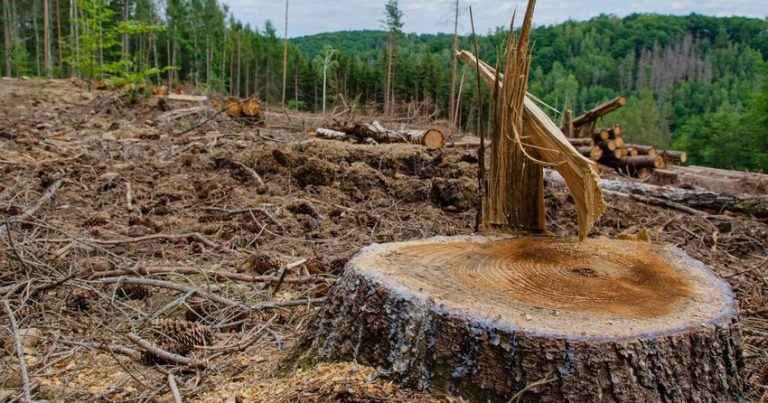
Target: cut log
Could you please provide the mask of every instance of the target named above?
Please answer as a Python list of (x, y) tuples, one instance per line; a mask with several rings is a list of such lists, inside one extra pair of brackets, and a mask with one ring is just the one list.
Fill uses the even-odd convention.
[(624, 157), (620, 158), (615, 161), (608, 161), (605, 165), (613, 167), (630, 168), (636, 170), (644, 168), (653, 169), (662, 168), (666, 167), (664, 161), (660, 156), (633, 156), (631, 157)]
[(445, 144), (445, 139), (442, 132), (436, 129), (429, 129), (425, 130), (408, 130), (403, 132), (410, 140), (411, 143), (422, 145), (431, 150), (443, 148)]
[(250, 98), (241, 103), (241, 112), (244, 116), (252, 118), (261, 118), (261, 105), (256, 99)]
[(593, 160), (598, 161), (603, 155), (603, 150), (598, 147), (581, 146), (576, 148), (582, 156), (591, 158)]
[(573, 122), (574, 127), (578, 128), (591, 123), (595, 121), (599, 118), (625, 105), (626, 105), (626, 97), (620, 96), (596, 107), (588, 111), (574, 119)]
[(617, 136), (613, 136), (612, 138), (616, 145), (616, 146), (620, 148), (624, 146), (625, 144), (625, 142), (623, 136), (619, 135)]
[(595, 142), (599, 142), (604, 140), (608, 140), (611, 138), (610, 133), (608, 129), (598, 129), (598, 130), (594, 132), (592, 137)]
[(360, 142), (369, 142), (372, 140), (377, 143), (394, 143), (405, 142), (422, 145), (431, 150), (435, 149), (439, 149), (445, 146), (445, 137), (440, 130), (432, 128), (424, 130), (400, 130), (400, 131), (388, 129), (383, 126), (377, 120), (371, 123), (334, 121), (329, 125), (328, 130), (344, 133)]
[(652, 183), (658, 185), (667, 185), (674, 184), (678, 182), (678, 174), (673, 171), (665, 169), (656, 169), (653, 173), (653, 178)]
[(227, 115), (233, 118), (240, 116), (241, 110), (241, 103), (239, 99), (235, 97), (229, 97), (226, 102), (226, 111)]
[(322, 359), (352, 361), (378, 368), (379, 372), (406, 386), (425, 391), (450, 393), (474, 401), (508, 401), (520, 392), (525, 400), (544, 402), (727, 401), (739, 400), (743, 392), (744, 370), (735, 300), (729, 285), (704, 266), (673, 246), (638, 241), (584, 240), (541, 237), (470, 237), (432, 238), (413, 242), (369, 246), (352, 259), (298, 347), (304, 358), (318, 354)]
[(656, 153), (665, 159), (665, 160), (677, 163), (685, 163), (687, 160), (687, 152), (683, 151), (667, 150), (661, 150)]
[[(768, 218), (768, 197), (753, 196), (747, 197), (741, 195), (731, 194), (725, 192), (721, 193), (697, 189), (686, 189), (678, 187), (662, 186), (651, 184), (620, 180), (600, 179), (600, 185), (603, 190), (629, 195), (640, 195), (663, 201), (668, 201), (715, 214), (720, 214), (725, 211), (738, 212), (760, 218)], [(564, 187), (564, 181), (560, 175), (547, 169), (544, 176), (548, 183), (553, 183)], [(677, 172), (677, 168), (672, 172)]]
[(586, 146), (593, 147), (595, 144), (594, 140), (590, 138), (569, 138), (568, 141), (575, 147), (579, 147)]
[(598, 142), (595, 144), (605, 151), (613, 151), (617, 149), (617, 146), (614, 140), (603, 140)]
[(207, 105), (209, 104), (209, 98), (206, 96), (199, 96), (179, 94), (172, 94), (168, 95), (158, 95), (158, 106), (162, 111), (166, 112), (178, 109), (185, 109)]
[(737, 194), (768, 194), (768, 175), (761, 173), (728, 170), (697, 166), (675, 166), (674, 171), (679, 174), (680, 182), (717, 192), (723, 192)]
[(636, 156), (640, 155), (639, 151), (634, 147), (625, 147), (625, 148), (627, 151), (627, 155), (630, 156)]
[(652, 156), (656, 155), (656, 151), (654, 147), (652, 146), (645, 145), (629, 144), (625, 144), (626, 147), (634, 148), (638, 151), (639, 155), (647, 155)]

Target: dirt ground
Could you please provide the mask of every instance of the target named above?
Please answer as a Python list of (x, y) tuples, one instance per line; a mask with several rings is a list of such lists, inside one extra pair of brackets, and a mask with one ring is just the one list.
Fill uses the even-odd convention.
[[(187, 401), (221, 402), (356, 401), (462, 401), (449, 396), (434, 396), (398, 389), (370, 368), (349, 363), (322, 365), (287, 374), (277, 370), (348, 259), (364, 244), (468, 233), (473, 231), (477, 188), (475, 151), (456, 147), (430, 152), (415, 145), (360, 145), (309, 139), (305, 130), (324, 121), (317, 115), (268, 111), (265, 127), (216, 116), (205, 124), (199, 119), (161, 120), (156, 98), (133, 104), (118, 93), (89, 92), (66, 81), (1, 80), (0, 93), (0, 291), (11, 305), (24, 341), (23, 350), (34, 397), (59, 401), (173, 401), (170, 384), (175, 384)], [(618, 236), (647, 227), (655, 240), (676, 244), (729, 280), (740, 301), (748, 389), (744, 396), (751, 402), (766, 401), (768, 386), (768, 223), (742, 214), (703, 216), (608, 195), (609, 209), (591, 235)], [(575, 211), (566, 190), (551, 183), (546, 186), (549, 231), (562, 235), (576, 234)], [(19, 365), (10, 331), (0, 333), (0, 401), (21, 398)], [(182, 364), (144, 352), (135, 342), (137, 336), (194, 361)], [(32, 214), (12, 221), (36, 204), (49, 188), (57, 191)], [(10, 328), (4, 314), (3, 329)], [(223, 297), (211, 302), (210, 294)]]

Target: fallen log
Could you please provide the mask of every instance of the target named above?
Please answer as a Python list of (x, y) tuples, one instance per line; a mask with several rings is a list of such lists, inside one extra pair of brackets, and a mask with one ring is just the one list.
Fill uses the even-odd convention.
[(190, 108), (192, 104), (197, 107), (202, 106), (207, 106), (209, 103), (209, 98), (206, 96), (200, 96), (180, 94), (170, 94), (168, 95), (158, 95), (158, 106), (162, 111), (166, 112), (178, 109), (185, 109)]
[(626, 97), (620, 96), (596, 107), (573, 119), (573, 126), (576, 128), (589, 124), (595, 121), (599, 118), (625, 105), (626, 105)]
[(756, 172), (748, 172), (728, 170), (697, 166), (675, 166), (673, 171), (679, 174), (679, 178), (682, 183), (696, 186), (716, 192), (722, 192), (738, 194), (768, 194), (768, 175)]
[[(683, 205), (695, 209), (716, 214), (720, 214), (725, 211), (730, 211), (749, 215), (759, 218), (768, 218), (768, 196), (753, 196), (747, 197), (726, 193), (721, 193), (697, 189), (687, 189), (669, 186), (662, 186), (646, 183), (622, 180), (600, 179), (601, 189), (626, 194), (635, 194)], [(558, 186), (564, 186), (564, 182), (561, 176), (552, 170), (545, 170), (545, 178), (548, 183), (552, 183)]]
[(656, 153), (661, 156), (666, 160), (676, 163), (685, 163), (687, 160), (687, 152), (683, 151), (667, 150), (661, 150)]
[(320, 138), (340, 140), (355, 140), (362, 143), (372, 142), (379, 143), (398, 143), (403, 142), (422, 145), (431, 150), (435, 149), (439, 149), (445, 146), (445, 138), (443, 134), (440, 130), (433, 128), (422, 130), (393, 130), (383, 127), (379, 121), (373, 121), (372, 123), (354, 122), (345, 122), (335, 121), (330, 124), (328, 128), (320, 128), (315, 130), (315, 134)]

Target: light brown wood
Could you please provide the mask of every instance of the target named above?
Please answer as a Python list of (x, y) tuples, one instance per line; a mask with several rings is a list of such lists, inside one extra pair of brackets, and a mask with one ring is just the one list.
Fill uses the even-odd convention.
[(626, 105), (626, 98), (622, 96), (618, 97), (599, 105), (574, 119), (573, 123), (576, 128), (589, 124), (595, 121), (599, 118), (625, 105)]
[[(530, 131), (526, 132), (544, 162), (553, 164), (555, 169), (562, 174), (575, 200), (579, 233), (579, 237), (583, 239), (595, 223), (600, 219), (606, 208), (599, 185), (599, 168), (597, 163), (582, 156), (568, 141), (564, 134), (532, 100), (526, 96), (524, 100), (525, 114), (527, 121), (531, 122)], [(496, 71), (486, 63), (478, 60), (473, 54), (467, 51), (460, 51), (459, 58), (471, 67), (479, 66), (480, 75), (491, 88), (495, 88)], [(499, 74), (499, 86), (503, 88), (503, 77)]]
[(656, 155), (656, 151), (654, 147), (652, 146), (645, 145), (631, 144), (625, 144), (626, 148), (627, 147), (633, 148), (637, 150), (639, 155), (648, 155), (652, 156)]
[(239, 116), (241, 112), (241, 106), (240, 99), (235, 97), (229, 97), (226, 102), (226, 111), (227, 115), (234, 118)]
[(261, 118), (261, 105), (256, 99), (250, 98), (241, 103), (241, 112), (244, 116), (254, 118)]
[(685, 163), (687, 160), (687, 152), (683, 151), (667, 150), (661, 150), (656, 153), (661, 156), (666, 160), (677, 163)]

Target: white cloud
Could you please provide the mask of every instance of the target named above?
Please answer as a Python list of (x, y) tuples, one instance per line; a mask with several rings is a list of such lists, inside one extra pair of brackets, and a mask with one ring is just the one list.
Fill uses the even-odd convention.
[[(534, 18), (535, 24), (555, 24), (569, 19), (580, 20), (587, 19), (602, 12), (622, 16), (632, 13), (647, 13), (652, 12), (684, 15), (693, 12), (711, 15), (741, 15), (762, 18), (768, 16), (764, 0), (696, 1), (688, 0), (662, 1), (568, 0), (539, 0)], [(289, 4), (289, 36), (294, 37), (329, 31), (364, 29), (381, 29), (385, 0), (332, 0), (328, 1), (292, 0)], [(404, 14), (404, 30), (408, 32), (431, 33), (452, 31), (451, 16), (452, 0), (399, 0), (400, 7)], [(525, 1), (484, 0), (460, 0), (463, 10), (460, 23), (462, 33), (468, 32), (470, 27), (467, 7), (472, 4), (477, 32), (483, 33), (508, 24), (515, 6), (521, 14), (526, 5)], [(285, 2), (272, 0), (223, 0), (238, 19), (263, 30), (265, 20), (271, 20), (279, 32), (283, 32)]]

